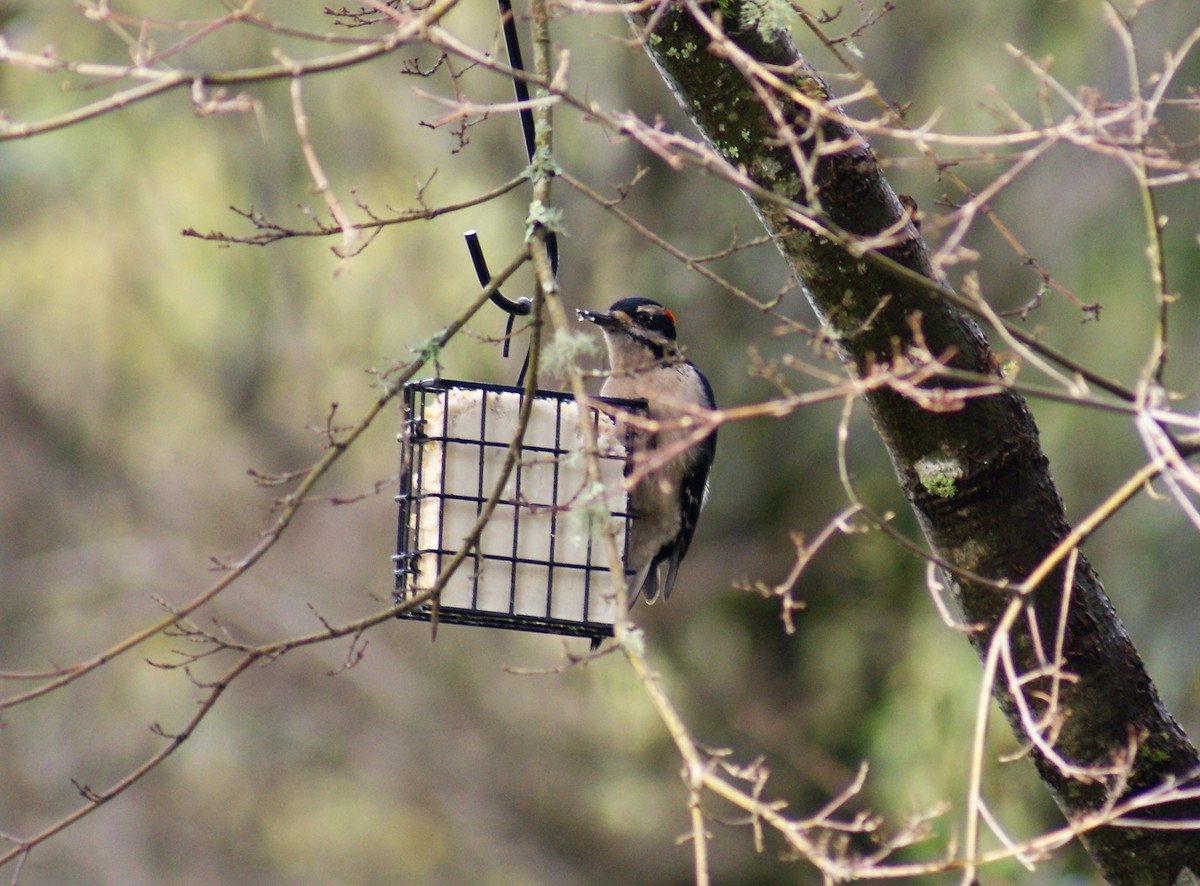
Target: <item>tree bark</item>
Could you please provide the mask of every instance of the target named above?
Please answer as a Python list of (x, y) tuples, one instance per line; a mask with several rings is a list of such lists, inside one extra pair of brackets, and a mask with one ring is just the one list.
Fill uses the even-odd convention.
[[(933, 355), (951, 354), (952, 368), (998, 377), (987, 339), (974, 321), (921, 279), (932, 280), (928, 251), (889, 185), (865, 140), (851, 128), (773, 93), (804, 158), (800, 165), (779, 136), (778, 120), (739, 68), (739, 50), (777, 74), (802, 95), (830, 103), (830, 90), (805, 63), (785, 32), (745, 21), (741, 2), (722, 2), (706, 8), (724, 25), (732, 47), (719, 45), (687, 5), (659, 6), (634, 19), (650, 55), (711, 148), (747, 174), (765, 193), (748, 195), (769, 232), (774, 235), (831, 337), (861, 376), (890, 365), (913, 346), (916, 328)], [(991, 582), (1020, 583), (1033, 573), (1070, 530), (1031, 416), (1022, 398), (1012, 391), (964, 399), (959, 410), (933, 411), (891, 390), (879, 389), (865, 397), (876, 427), (891, 455), (897, 476), (936, 557), (987, 581), (974, 581), (960, 573), (945, 576), (966, 620), (984, 626), (969, 637), (982, 658), (1015, 595)], [(1137, 749), (1126, 779), (1078, 777), (1033, 744), (1031, 759), (1068, 820), (1073, 822), (1173, 780), (1195, 780), (1200, 759), (1164, 705), (1090, 565), (1080, 556), (1069, 579), (1061, 563), (1021, 603), (1035, 613), (1040, 649), (1053, 651), (1065, 582), (1070, 590), (1063, 657), (1073, 680), (1057, 682), (1062, 723), (1052, 750), (1074, 768), (1108, 769)], [(1200, 835), (1193, 831), (1103, 825), (1082, 836), (1085, 846), (1108, 881), (1120, 884), (1174, 884), (1186, 869), (1200, 873)], [(828, 229), (861, 238), (897, 229), (901, 235), (879, 252), (915, 273), (909, 276), (848, 251), (845, 238), (830, 237), (796, 221), (771, 195), (793, 200)], [(1017, 700), (1001, 672), (994, 683), (996, 696), (1019, 741), (1032, 745), (1018, 703), (1026, 700), (1035, 718), (1044, 711), (1051, 676), (1034, 677)], [(1030, 675), (1041, 667), (1028, 613), (1023, 610), (1010, 631), (1016, 672)], [(1200, 801), (1179, 801), (1154, 806), (1139, 815), (1155, 819), (1200, 819)], [(951, 388), (951, 381), (934, 379), (927, 387)]]

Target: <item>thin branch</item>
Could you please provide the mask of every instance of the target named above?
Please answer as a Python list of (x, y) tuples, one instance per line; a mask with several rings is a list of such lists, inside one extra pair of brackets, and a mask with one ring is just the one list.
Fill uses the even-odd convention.
[(71, 73), (79, 76), (118, 79), (134, 78), (151, 81), (65, 113), (34, 122), (3, 121), (0, 125), (0, 141), (26, 138), (75, 125), (169, 91), (198, 83), (219, 86), (267, 82), (333, 71), (356, 66), (391, 53), (400, 47), (419, 39), (457, 4), (460, 0), (434, 0), (430, 5), (414, 15), (384, 38), (346, 51), (301, 62), (291, 62), (219, 72), (195, 71), (162, 71), (141, 67), (69, 62), (51, 56), (14, 51), (0, 34), (0, 61), (38, 71)]
[(523, 250), (484, 287), (471, 304), (433, 338), (423, 354), (398, 368), (385, 384), (369, 411), (311, 467), (292, 493), (282, 500), (280, 510), (270, 527), (263, 532), (261, 538), (215, 582), (170, 615), (139, 630), (90, 659), (48, 673), (1, 675), (8, 679), (50, 679), (42, 685), (28, 691), (0, 699), (0, 711), (42, 696), (75, 681), (176, 624), (213, 599), (239, 579), (272, 548), (289, 526), (317, 483), (366, 430), (403, 387), (427, 361), (427, 354), (444, 346), (515, 272), (529, 259)]
[(332, 188), (311, 140), (307, 114), (304, 108), (302, 97), (301, 77), (298, 73), (290, 82), (290, 92), (295, 129), (300, 142), (301, 153), (311, 176), (317, 193), (324, 199), (327, 209), (342, 233), (342, 245), (339, 254), (343, 261), (342, 268), (346, 261), (358, 253), (367, 244), (359, 245), (361, 234), (346, 213)]

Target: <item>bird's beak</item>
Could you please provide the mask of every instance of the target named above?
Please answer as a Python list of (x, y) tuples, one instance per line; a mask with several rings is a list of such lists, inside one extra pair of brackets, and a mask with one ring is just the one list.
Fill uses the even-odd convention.
[(608, 329), (617, 328), (621, 325), (619, 319), (612, 314), (604, 312), (596, 312), (584, 310), (578, 310), (577, 315), (580, 320), (585, 320), (591, 322), (604, 329)]

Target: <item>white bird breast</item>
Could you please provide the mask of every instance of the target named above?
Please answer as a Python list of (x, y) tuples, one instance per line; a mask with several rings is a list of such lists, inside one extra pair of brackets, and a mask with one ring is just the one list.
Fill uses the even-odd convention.
[[(602, 535), (609, 523), (617, 528), (618, 551), (624, 553), (628, 523), (623, 474), (626, 454), (612, 417), (589, 408), (589, 418), (597, 432), (601, 488), (588, 487), (585, 442), (579, 427), (579, 405), (573, 400), (539, 396), (535, 398), (519, 457), (482, 532), (477, 551), (467, 558), (441, 590), (439, 606), (579, 622), (614, 623), (615, 607)], [(461, 548), (501, 475), (508, 447), (519, 424), (521, 393), (451, 388), (426, 403), (423, 418), (425, 440), (413, 454), (420, 475), (412, 480), (418, 505), (410, 510), (410, 538), (415, 538), (416, 556), (412, 593), (432, 587), (445, 563)]]

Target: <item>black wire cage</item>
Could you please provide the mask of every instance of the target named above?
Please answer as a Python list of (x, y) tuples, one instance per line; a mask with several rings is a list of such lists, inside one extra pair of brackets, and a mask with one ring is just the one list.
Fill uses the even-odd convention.
[[(623, 481), (627, 455), (619, 423), (606, 411), (587, 406), (587, 419), (595, 433), (601, 483), (589, 484), (577, 402), (570, 394), (538, 390), (519, 453), (494, 509), (474, 548), (440, 590), (437, 599), (404, 612), (401, 617), (429, 621), (435, 616), (441, 622), (588, 637), (595, 642), (611, 635), (617, 608), (601, 534), (612, 525), (624, 560), (632, 517)], [(405, 385), (401, 457), (398, 539), (395, 557), (395, 597), (398, 603), (433, 587), (470, 532), (499, 480), (525, 396), (522, 388), (445, 380), (426, 380)], [(645, 402), (596, 398), (615, 412), (645, 413)]]

